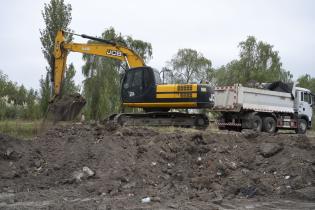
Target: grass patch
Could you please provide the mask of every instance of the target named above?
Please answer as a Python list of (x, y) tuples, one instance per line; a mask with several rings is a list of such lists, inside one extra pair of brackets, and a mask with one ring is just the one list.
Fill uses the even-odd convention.
[(3, 120), (5, 121), (0, 121), (0, 132), (17, 138), (28, 139), (30, 139), (37, 135), (40, 129), (41, 121), (39, 120), (32, 121), (12, 120)]

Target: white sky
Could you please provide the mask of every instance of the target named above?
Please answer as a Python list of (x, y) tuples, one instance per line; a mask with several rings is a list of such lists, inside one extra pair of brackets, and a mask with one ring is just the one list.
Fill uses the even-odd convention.
[[(212, 61), (214, 67), (218, 67), (238, 58), (239, 50), (237, 46), (239, 42), (245, 40), (248, 35), (253, 35), (258, 39), (273, 45), (275, 50), (279, 51), (284, 68), (292, 72), (295, 79), (299, 76), (306, 73), (315, 76), (315, 1), (299, 0), (286, 1), (282, 0), (159, 0), (152, 1), (146, 0), (102, 0), (76, 1), (64, 0), (72, 5), (72, 22), (70, 27), (77, 33), (98, 36), (107, 28), (111, 26), (124, 35), (130, 35), (134, 38), (152, 43), (153, 49), (153, 59), (147, 64), (160, 70), (180, 48), (191, 48), (196, 50)], [(38, 88), (40, 76), (45, 74), (46, 62), (41, 51), (40, 34), (38, 30), (44, 28), (41, 11), (48, 0), (2, 0), (0, 10), (0, 44), (1, 48), (0, 55), (0, 68), (12, 80), (29, 87)], [(76, 81), (80, 84), (82, 80), (81, 69), (82, 64), (81, 54), (71, 53), (68, 59), (68, 63), (73, 62), (77, 71)], [(87, 42), (83, 39), (75, 37), (75, 42)]]

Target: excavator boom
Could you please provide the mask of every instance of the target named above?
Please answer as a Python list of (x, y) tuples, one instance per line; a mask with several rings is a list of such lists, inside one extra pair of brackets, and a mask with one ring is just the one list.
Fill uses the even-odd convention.
[(126, 61), (129, 68), (140, 67), (145, 66), (143, 59), (139, 56), (132, 50), (128, 48), (115, 43), (111, 41), (85, 35), (80, 35), (81, 37), (91, 39), (100, 43), (69, 43), (65, 42), (64, 31), (58, 31), (55, 39), (54, 58), (54, 67), (53, 78), (52, 78), (54, 90), (54, 95), (53, 99), (48, 107), (47, 118), (52, 120), (56, 122), (62, 120), (71, 120), (75, 118), (79, 113), (85, 104), (85, 99), (79, 94), (74, 94), (70, 95), (62, 96), (61, 92), (62, 82), (63, 82), (66, 68), (66, 64), (67, 56), (69, 52), (77, 52), (81, 53), (101, 56), (116, 59), (122, 61)]
[(67, 54), (70, 52), (77, 52), (86, 54), (95, 55), (111, 58), (122, 61), (126, 61), (129, 68), (141, 67), (145, 66), (143, 59), (136, 53), (133, 50), (115, 43), (111, 41), (89, 36), (85, 35), (80, 35), (81, 37), (86, 38), (97, 41), (102, 43), (65, 43), (64, 31), (58, 31), (55, 41), (54, 58), (55, 58), (54, 81), (53, 79), (54, 85), (54, 91), (55, 95), (59, 95), (60, 93), (62, 83), (66, 67)]

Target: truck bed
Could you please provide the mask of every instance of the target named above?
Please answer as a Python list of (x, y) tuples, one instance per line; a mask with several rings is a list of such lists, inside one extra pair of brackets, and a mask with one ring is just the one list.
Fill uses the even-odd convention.
[(242, 110), (252, 110), (262, 112), (277, 112), (294, 113), (294, 101), (292, 98), (291, 93), (287, 93), (262, 89), (244, 87), (238, 84), (233, 86), (224, 86), (216, 87), (214, 91), (214, 105), (213, 109), (219, 111), (227, 111), (238, 112)]

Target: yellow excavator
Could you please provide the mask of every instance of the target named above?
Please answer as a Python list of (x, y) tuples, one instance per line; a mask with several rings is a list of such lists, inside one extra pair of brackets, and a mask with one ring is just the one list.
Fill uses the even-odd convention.
[[(55, 39), (55, 48), (54, 50), (55, 66), (53, 74), (54, 98), (51, 108), (56, 115), (58, 120), (66, 120), (71, 119), (77, 115), (85, 104), (85, 100), (79, 94), (65, 100), (61, 100), (61, 87), (66, 67), (67, 54), (70, 52), (76, 52), (116, 59), (121, 61), (125, 61), (129, 67), (125, 72), (122, 80), (121, 89), (121, 99), (123, 107), (129, 107), (142, 108), (145, 112), (137, 113), (120, 113), (112, 115), (106, 119), (122, 125), (140, 125), (163, 126), (177, 126), (206, 128), (209, 123), (207, 116), (203, 114), (195, 113), (190, 114), (188, 113), (178, 112), (178, 109), (195, 109), (210, 108), (213, 103), (210, 85), (204, 84), (162, 84), (158, 71), (146, 65), (142, 58), (130, 48), (121, 45), (112, 41), (86, 35), (76, 35), (98, 42), (90, 43), (81, 43), (65, 42), (64, 31), (59, 31)], [(169, 110), (176, 110), (171, 112)]]

